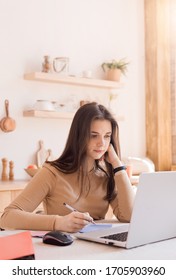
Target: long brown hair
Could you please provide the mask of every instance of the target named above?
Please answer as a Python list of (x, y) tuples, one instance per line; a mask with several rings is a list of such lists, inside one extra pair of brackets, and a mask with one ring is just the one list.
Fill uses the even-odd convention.
[[(80, 175), (84, 176), (85, 172), (84, 168), (86, 165), (86, 160), (87, 144), (90, 138), (90, 129), (92, 121), (97, 120), (106, 120), (110, 121), (112, 128), (111, 143), (120, 158), (119, 132), (119, 128), (117, 123), (112, 114), (102, 105), (93, 102), (84, 105), (79, 108), (74, 117), (71, 125), (69, 133), (64, 150), (59, 158), (49, 163), (54, 166), (61, 171), (65, 173), (73, 173), (78, 171), (78, 174), (83, 173)], [(109, 201), (113, 199), (116, 195), (115, 190), (115, 185), (114, 178), (113, 169), (112, 165), (105, 160), (105, 169), (99, 164), (99, 160), (95, 160), (95, 165), (96, 169), (102, 170), (107, 176), (107, 193), (105, 199)]]

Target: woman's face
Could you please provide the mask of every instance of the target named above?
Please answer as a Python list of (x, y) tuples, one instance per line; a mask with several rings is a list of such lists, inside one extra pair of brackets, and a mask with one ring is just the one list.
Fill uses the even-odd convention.
[(111, 122), (107, 120), (95, 120), (91, 123), (90, 132), (90, 139), (88, 143), (87, 150), (87, 155), (89, 158), (94, 160), (99, 159), (102, 157), (107, 150), (109, 146), (111, 138), (112, 131)]

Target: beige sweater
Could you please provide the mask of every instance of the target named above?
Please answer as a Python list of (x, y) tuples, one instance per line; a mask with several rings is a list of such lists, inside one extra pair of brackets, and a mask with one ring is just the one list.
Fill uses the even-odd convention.
[[(89, 173), (89, 177), (86, 184), (84, 186), (85, 192), (89, 183), (90, 189), (87, 195), (83, 195), (79, 198), (80, 191), (78, 182), (77, 173), (69, 174), (65, 174), (59, 171), (50, 165), (45, 163), (42, 169), (34, 176), (20, 195), (5, 209), (0, 221), (0, 227), (6, 229), (49, 230), (54, 230), (54, 227), (57, 214), (62, 216), (71, 213), (63, 204), (65, 202), (81, 212), (88, 212), (95, 220), (104, 219), (109, 207), (109, 203), (103, 198), (106, 194), (106, 189), (107, 177), (101, 172), (95, 172), (94, 170)], [(117, 191), (117, 196), (111, 203), (114, 215), (121, 221), (126, 222), (130, 221), (134, 198), (134, 192), (132, 188), (128, 177), (126, 171), (123, 170), (115, 174), (115, 179)], [(43, 200), (44, 214), (36, 214), (35, 210)]]

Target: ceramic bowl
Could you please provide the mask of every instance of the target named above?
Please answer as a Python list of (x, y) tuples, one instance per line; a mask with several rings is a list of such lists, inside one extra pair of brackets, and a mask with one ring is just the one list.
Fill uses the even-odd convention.
[(35, 110), (50, 111), (55, 111), (55, 110), (54, 106), (52, 102), (48, 100), (37, 100), (35, 104), (34, 103), (34, 108)]

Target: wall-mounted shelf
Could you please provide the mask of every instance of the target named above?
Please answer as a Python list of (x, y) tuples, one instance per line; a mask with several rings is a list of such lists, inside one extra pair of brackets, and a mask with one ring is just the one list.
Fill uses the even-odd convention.
[[(73, 112), (67, 112), (51, 111), (45, 111), (31, 110), (27, 110), (23, 112), (23, 116), (26, 117), (44, 118), (50, 118), (67, 119), (73, 119), (75, 113)], [(123, 121), (125, 117), (121, 116), (114, 115), (114, 116), (117, 120), (118, 121)]]
[(53, 118), (68, 119), (72, 119), (74, 115), (74, 112), (65, 112), (51, 111), (47, 111), (31, 110), (26, 110), (28, 111), (24, 111), (23, 114), (24, 117), (30, 117), (47, 118)]
[(27, 80), (32, 80), (45, 82), (58, 83), (77, 86), (90, 87), (106, 89), (118, 89), (122, 87), (122, 83), (111, 81), (100, 79), (85, 78), (68, 76), (62, 76), (59, 74), (52, 73), (36, 72), (32, 72), (34, 73), (29, 73), (24, 75), (24, 79)]
[[(56, 73), (32, 72), (34, 73), (29, 73), (24, 75), (24, 79), (34, 81), (57, 83), (68, 85), (80, 86), (87, 87), (92, 87), (100, 89), (104, 89), (113, 90), (118, 89), (122, 87), (122, 83), (111, 81), (98, 79), (84, 78), (68, 76), (62, 76)], [(23, 116), (26, 117), (47, 118), (69, 119), (73, 119), (75, 113), (73, 112), (69, 112), (49, 111), (27, 110), (23, 112)], [(116, 119), (121, 121), (124, 120), (124, 116), (115, 116)]]

